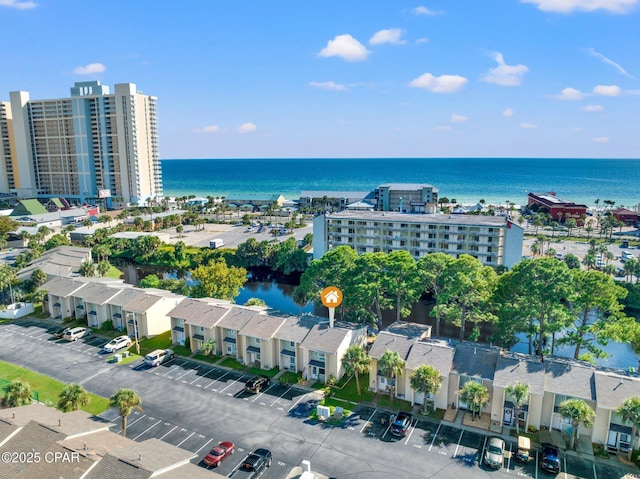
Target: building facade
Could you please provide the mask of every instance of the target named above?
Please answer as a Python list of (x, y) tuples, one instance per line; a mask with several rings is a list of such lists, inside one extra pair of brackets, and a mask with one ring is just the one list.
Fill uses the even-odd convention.
[(338, 213), (318, 216), (314, 219), (313, 232), (314, 259), (320, 258), (324, 253), (335, 247), (345, 245), (352, 247), (359, 254), (371, 252), (390, 252), (400, 250), (406, 250), (416, 259), (434, 252), (441, 252), (457, 257), (462, 254), (468, 254), (480, 260), (484, 265), (493, 266), (503, 265), (509, 268), (519, 262), (522, 256), (523, 229), (504, 217), (468, 215), (444, 215), (440, 214), (428, 215), (387, 212), (344, 211)]
[(533, 209), (546, 210), (552, 218), (560, 223), (564, 223), (568, 219), (572, 218), (579, 222), (583, 222), (587, 211), (587, 206), (582, 204), (577, 204), (558, 198), (553, 191), (548, 193), (528, 193), (528, 206)]
[(374, 195), (377, 211), (389, 211), (419, 213), (435, 213), (437, 208), (439, 189), (429, 184), (397, 183), (382, 184), (375, 188)]
[(62, 197), (74, 203), (109, 203), (114, 196), (130, 203), (145, 203), (148, 199), (162, 196), (162, 179), (157, 140), (157, 98), (137, 92), (135, 83), (115, 84), (113, 93), (98, 81), (75, 82), (69, 98), (45, 100), (31, 100), (28, 92), (20, 91), (10, 92), (10, 102), (0, 103), (0, 167), (0, 193), (14, 193), (20, 198), (43, 198)]

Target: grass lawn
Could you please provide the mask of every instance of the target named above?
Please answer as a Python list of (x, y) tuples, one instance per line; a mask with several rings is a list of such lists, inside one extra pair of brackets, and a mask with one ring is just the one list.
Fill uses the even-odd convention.
[[(336, 399), (336, 398), (331, 397), (329, 398), (324, 398), (318, 405), (330, 407), (331, 417), (322, 422), (334, 426), (340, 426), (352, 414), (351, 405), (350, 403)], [(308, 419), (320, 421), (316, 407), (309, 413)], [(343, 409), (342, 419), (333, 418), (336, 407), (342, 407)]]
[[(130, 353), (130, 355), (124, 358), (122, 358), (120, 362), (114, 364), (121, 365), (125, 365), (143, 359), (143, 356), (138, 355), (134, 353)], [(110, 363), (114, 362), (114, 355), (110, 355), (112, 356), (107, 357), (106, 362)]]
[(534, 433), (530, 432), (525, 432), (522, 428), (519, 435), (514, 428), (510, 430), (510, 435), (513, 437), (524, 436), (529, 438), (533, 442), (539, 443), (539, 433), (537, 432)]
[(240, 363), (234, 358), (228, 357), (223, 360), (219, 365), (223, 366), (238, 370), (243, 370), (247, 367), (246, 366)]
[(297, 384), (300, 379), (302, 378), (302, 374), (289, 371), (287, 371), (281, 376), (280, 376), (279, 380), (281, 383), (292, 384)]
[(211, 363), (216, 363), (219, 359), (220, 361), (220, 356), (212, 355), (207, 355), (207, 356), (200, 354), (196, 354), (192, 357), (195, 359)]
[(172, 348), (176, 355), (184, 356), (185, 357), (189, 357), (193, 354), (191, 350), (185, 346), (180, 345), (176, 345), (172, 347)]
[[(49, 377), (19, 366), (14, 365), (0, 360), (0, 378), (10, 381), (19, 378), (30, 384), (32, 391), (38, 392), (39, 402), (51, 401), (53, 404), (57, 404), (60, 392), (65, 388), (65, 384)], [(109, 406), (109, 399), (89, 393), (91, 400), (87, 406), (81, 409), (96, 415), (106, 410)], [(4, 395), (3, 389), (0, 394)]]
[(359, 381), (361, 389), (361, 395), (358, 396), (355, 376), (350, 378), (341, 388), (335, 387), (332, 388), (333, 396), (339, 398), (349, 401), (356, 402), (373, 402), (376, 396), (376, 394), (368, 389), (369, 379), (369, 373), (359, 375)]
[(275, 368), (268, 370), (253, 367), (246, 370), (249, 374), (265, 376), (271, 378), (273, 378), (280, 371), (279, 368)]
[(112, 265), (110, 265), (110, 268), (107, 272), (105, 276), (109, 278), (120, 279), (123, 274), (119, 269)]
[(152, 338), (144, 339), (140, 341), (140, 354), (144, 356), (154, 350), (159, 349), (166, 349), (172, 347), (171, 331), (167, 331), (163, 333), (158, 335), (157, 335)]

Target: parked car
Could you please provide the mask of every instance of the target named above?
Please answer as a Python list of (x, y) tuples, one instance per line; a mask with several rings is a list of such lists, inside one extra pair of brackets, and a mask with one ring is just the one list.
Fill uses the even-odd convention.
[(220, 442), (217, 446), (213, 447), (209, 453), (204, 457), (203, 462), (208, 466), (212, 467), (216, 467), (226, 458), (230, 455), (234, 453), (235, 449), (235, 445), (231, 442)]
[(491, 437), (487, 446), (484, 457), (484, 464), (492, 468), (497, 469), (501, 468), (503, 464), (505, 445), (505, 441), (498, 437)]
[(145, 364), (152, 367), (158, 366), (174, 358), (174, 352), (170, 349), (159, 349), (151, 352), (145, 356), (144, 361)]
[(257, 473), (261, 472), (272, 464), (272, 452), (266, 449), (260, 448), (254, 451), (247, 456), (239, 468), (249, 471), (254, 471)]
[(400, 412), (395, 418), (390, 427), (390, 433), (395, 436), (401, 437), (405, 436), (413, 421), (413, 417), (412, 414), (405, 412)]
[(51, 334), (55, 337), (58, 338), (62, 338), (67, 331), (69, 331), (70, 328), (66, 327), (67, 328), (61, 328), (56, 330)]
[(63, 335), (63, 339), (70, 341), (75, 341), (84, 337), (88, 336), (92, 334), (92, 330), (88, 328), (80, 327), (74, 327), (76, 328), (71, 328), (66, 331)]
[(256, 376), (248, 380), (245, 386), (245, 391), (256, 394), (267, 388), (270, 384), (270, 378), (263, 376)]
[(113, 339), (108, 343), (103, 348), (105, 352), (114, 352), (119, 350), (130, 346), (132, 342), (131, 338), (125, 335), (123, 335)]
[(553, 444), (544, 443), (540, 445), (540, 450), (539, 459), (541, 468), (546, 471), (557, 475), (560, 471), (560, 461), (558, 448), (552, 445)]

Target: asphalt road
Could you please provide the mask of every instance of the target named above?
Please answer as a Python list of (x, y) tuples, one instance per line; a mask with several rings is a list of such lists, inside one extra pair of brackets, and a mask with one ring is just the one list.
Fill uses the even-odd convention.
[[(436, 477), (446, 479), (519, 476), (537, 478), (552, 477), (537, 467), (535, 458), (523, 466), (510, 458), (516, 442), (509, 442), (501, 470), (493, 471), (479, 463), (488, 437), (480, 431), (469, 431), (423, 419), (415, 420), (404, 438), (396, 438), (389, 433), (388, 421), (382, 422), (391, 412), (361, 406), (339, 428), (312, 422), (306, 419), (321, 398), (318, 393), (274, 383), (260, 394), (251, 395), (244, 392), (244, 384), (249, 377), (241, 373), (195, 362), (179, 357), (157, 368), (147, 368), (138, 363), (124, 365), (110, 364), (99, 350), (108, 340), (94, 336), (71, 343), (50, 337), (55, 324), (25, 319), (0, 326), (0, 359), (21, 365), (66, 382), (79, 382), (89, 391), (107, 397), (123, 386), (134, 389), (143, 399), (143, 410), (128, 417), (127, 437), (140, 441), (154, 437), (196, 453), (198, 457), (193, 462), (205, 467), (200, 461), (212, 446), (221, 441), (230, 440), (236, 444), (237, 452), (222, 463), (217, 472), (228, 475), (252, 449), (264, 446), (273, 452), (273, 465), (261, 477), (268, 479), (282, 478), (304, 459), (310, 460), (313, 469), (330, 477), (379, 479)], [(594, 463), (567, 456), (563, 458), (562, 478), (611, 479), (622, 477), (624, 471), (615, 465)], [(120, 419), (115, 410), (107, 410), (101, 416), (114, 423), (113, 431), (120, 432)]]

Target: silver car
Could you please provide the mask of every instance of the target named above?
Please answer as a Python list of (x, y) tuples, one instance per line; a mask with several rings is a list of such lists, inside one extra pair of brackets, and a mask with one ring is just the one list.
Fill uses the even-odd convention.
[(119, 350), (130, 346), (132, 342), (128, 336), (124, 335), (113, 339), (108, 343), (103, 348), (105, 352), (114, 352)]
[(486, 451), (485, 450), (484, 463), (488, 466), (497, 469), (501, 468), (503, 463), (505, 446), (505, 441), (498, 437), (490, 437), (488, 445)]
[(153, 367), (158, 366), (174, 358), (174, 352), (170, 349), (159, 349), (151, 352), (145, 356), (144, 361), (145, 365)]
[(82, 327), (76, 327), (68, 330), (62, 336), (64, 340), (71, 341), (75, 341), (81, 338), (88, 336), (92, 334), (92, 330), (88, 328)]

